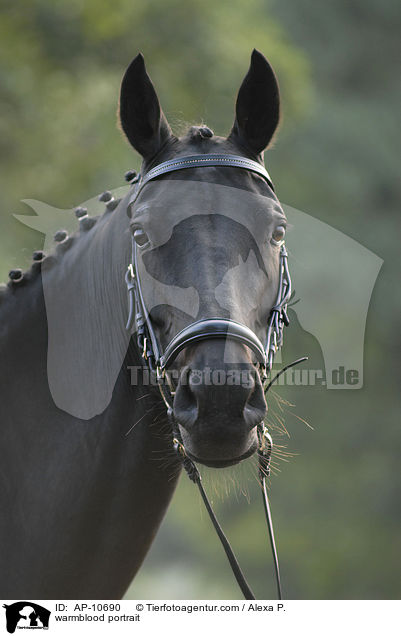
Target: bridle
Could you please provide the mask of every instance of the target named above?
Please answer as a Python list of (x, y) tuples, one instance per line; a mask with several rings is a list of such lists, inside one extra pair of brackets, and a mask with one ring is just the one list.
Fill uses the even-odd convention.
[[(291, 280), (288, 267), (288, 257), (284, 242), (280, 247), (278, 292), (275, 303), (271, 310), (268, 322), (265, 346), (252, 330), (245, 325), (230, 319), (215, 317), (199, 320), (190, 324), (172, 338), (163, 351), (158, 341), (145, 303), (138, 271), (138, 251), (136, 243), (132, 237), (132, 259), (125, 276), (129, 300), (129, 315), (126, 327), (131, 332), (135, 324), (138, 347), (150, 370), (156, 374), (158, 387), (167, 409), (167, 414), (173, 430), (173, 446), (191, 480), (197, 484), (213, 524), (224, 548), (237, 581), (246, 599), (251, 600), (255, 598), (244, 576), (228, 542), (214, 514), (202, 485), (200, 473), (191, 458), (187, 455), (173, 410), (174, 388), (168, 374), (168, 370), (180, 352), (187, 347), (203, 340), (218, 339), (232, 340), (243, 344), (255, 354), (260, 375), (265, 387), (265, 393), (277, 378), (289, 368), (307, 359), (302, 358), (286, 366), (268, 383), (268, 376), (271, 371), (275, 354), (282, 345), (284, 326), (288, 325), (287, 305), (291, 295)], [(212, 166), (225, 166), (248, 170), (262, 176), (270, 187), (275, 191), (269, 175), (264, 166), (252, 160), (237, 155), (209, 154), (185, 156), (164, 162), (144, 174), (135, 175), (130, 181), (134, 188), (129, 202), (130, 206), (135, 202), (139, 194), (147, 183), (162, 175), (179, 170)], [(266, 478), (270, 473), (270, 462), (273, 444), (272, 439), (262, 421), (257, 427), (258, 443), (259, 475), (274, 562), (277, 587), (279, 600), (282, 596), (279, 567), (266, 484)]]

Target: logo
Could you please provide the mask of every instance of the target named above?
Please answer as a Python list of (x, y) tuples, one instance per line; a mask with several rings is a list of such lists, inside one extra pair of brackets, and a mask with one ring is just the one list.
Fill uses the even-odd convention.
[[(195, 181), (172, 180), (161, 183), (148, 183), (146, 192), (155, 200), (152, 230), (152, 248), (138, 253), (138, 268), (147, 313), (164, 306), (171, 314), (186, 317), (187, 324), (196, 320), (211, 303), (228, 318), (236, 321), (238, 311), (242, 311), (240, 322), (253, 322), (264, 297), (255, 286), (264, 287), (264, 272), (270, 272), (270, 252), (266, 247), (266, 219), (276, 206), (265, 197), (227, 186)], [(76, 417), (87, 420), (103, 412), (108, 407), (132, 335), (123, 328), (127, 317), (124, 296), (123, 280), (128, 258), (118, 241), (128, 241), (129, 232), (127, 215), (102, 217), (102, 237), (106, 236), (105, 227), (110, 224), (110, 243), (106, 250), (100, 240), (82, 254), (79, 267), (62, 279), (54, 273), (52, 258), (41, 271), (48, 330), (47, 372), (50, 392), (57, 407)], [(291, 319), (316, 352), (312, 369), (291, 369), (280, 380), (287, 385), (324, 386), (328, 389), (360, 389), (363, 385), (365, 326), (372, 292), (383, 260), (347, 235), (300, 210), (283, 205), (289, 224), (286, 242), (296, 300), (290, 303)], [(248, 237), (236, 251), (216, 260), (206, 280), (196, 275), (195, 251), (179, 249), (192, 231), (202, 237), (203, 220), (215, 215), (224, 238), (241, 228), (241, 235)], [(77, 230), (75, 210), (61, 210), (39, 201), (24, 200), (36, 212), (36, 216), (16, 215), (17, 220), (45, 235), (44, 252), (52, 252), (54, 235), (61, 227), (71, 235)], [(94, 198), (82, 204), (96, 218), (102, 213), (98, 199)], [(114, 197), (123, 197), (122, 207), (129, 204), (129, 186), (113, 190)], [(302, 347), (294, 350), (294, 357), (300, 357), (310, 350)], [(57, 248), (61, 254), (71, 243), (61, 242)], [(227, 347), (226, 363), (235, 362), (230, 356), (233, 349)], [(96, 254), (101, 266), (95, 268), (92, 261)], [(280, 350), (275, 357), (275, 364), (281, 364)], [(214, 383), (223, 381), (220, 375), (210, 379)], [(168, 259), (166, 253), (175, 254), (174, 259)], [(136, 369), (131, 369), (131, 383)]]
[(51, 612), (45, 608), (35, 603), (28, 601), (20, 601), (9, 605), (4, 604), (3, 606), (6, 611), (6, 623), (7, 631), (12, 634), (14, 633), (16, 629), (48, 629), (49, 621)]

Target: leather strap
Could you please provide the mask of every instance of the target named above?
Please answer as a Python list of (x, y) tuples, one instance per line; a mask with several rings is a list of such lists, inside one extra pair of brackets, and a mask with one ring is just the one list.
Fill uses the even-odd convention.
[(255, 334), (246, 326), (233, 320), (220, 318), (212, 318), (195, 321), (189, 325), (177, 334), (170, 342), (158, 362), (158, 365), (162, 371), (169, 366), (183, 349), (190, 345), (205, 339), (224, 339), (236, 341), (246, 345), (255, 353), (260, 363), (265, 367), (266, 361), (266, 357), (263, 345)]
[(264, 166), (250, 159), (238, 155), (224, 154), (208, 154), (206, 155), (190, 155), (181, 157), (163, 162), (135, 180), (136, 186), (133, 200), (135, 200), (144, 186), (150, 181), (162, 175), (179, 170), (191, 168), (218, 166), (235, 167), (251, 171), (258, 174), (264, 178), (274, 192), (274, 187), (269, 174)]

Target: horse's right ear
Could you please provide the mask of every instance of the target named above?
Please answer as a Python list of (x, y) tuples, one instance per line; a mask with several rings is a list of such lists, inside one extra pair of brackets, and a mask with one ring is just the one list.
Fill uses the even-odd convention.
[(142, 54), (138, 54), (128, 67), (123, 78), (120, 91), (119, 114), (121, 126), (129, 142), (145, 159), (149, 159), (156, 154), (172, 134), (170, 127), (161, 109), (160, 104), (151, 80), (147, 73)]

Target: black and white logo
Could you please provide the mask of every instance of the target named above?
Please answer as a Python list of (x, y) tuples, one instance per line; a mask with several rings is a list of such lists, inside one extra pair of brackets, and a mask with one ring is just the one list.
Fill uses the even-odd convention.
[(3, 606), (6, 611), (6, 623), (7, 631), (12, 634), (14, 633), (16, 629), (48, 629), (50, 616), (51, 612), (45, 608), (35, 603), (28, 601), (20, 601), (9, 605), (5, 604)]

